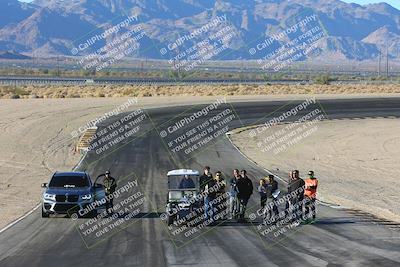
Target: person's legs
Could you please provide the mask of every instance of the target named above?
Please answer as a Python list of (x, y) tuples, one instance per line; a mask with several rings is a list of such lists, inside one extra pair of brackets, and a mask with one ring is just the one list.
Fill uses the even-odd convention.
[(214, 214), (218, 216), (218, 219), (224, 219), (226, 212), (225, 213), (226, 207), (225, 202), (226, 204), (226, 199), (224, 199), (224, 195), (222, 194), (218, 194), (216, 198), (213, 206), (214, 206), (216, 214)]
[(208, 220), (209, 218), (209, 199), (206, 195), (206, 197), (204, 197), (204, 205), (205, 219)]
[(245, 199), (239, 199), (239, 219), (243, 220), (244, 218), (244, 217), (246, 210), (246, 205), (247, 203)]
[(205, 212), (206, 220), (210, 220), (212, 223), (213, 219), (214, 213), (213, 209), (212, 200), (211, 198), (207, 196), (204, 201), (205, 207)]
[(317, 199), (313, 198), (311, 200), (311, 208), (313, 220), (317, 219), (316, 218), (316, 200)]
[(270, 198), (266, 199), (264, 216), (266, 220), (271, 220), (272, 208), (271, 203), (272, 205), (272, 200), (273, 199)]
[(302, 218), (302, 199), (297, 196), (293, 198), (293, 218), (292, 220), (293, 222), (298, 221)]
[(268, 214), (267, 214), (266, 218), (272, 223), (276, 222), (279, 218), (279, 212), (276, 203), (275, 199), (272, 198), (268, 198), (266, 205), (266, 209)]
[(236, 204), (235, 206), (236, 198), (233, 196), (229, 196), (229, 218), (231, 219), (235, 216), (236, 210)]
[(279, 219), (279, 212), (277, 203), (277, 199), (273, 199), (273, 210), (276, 221), (277, 220)]
[(105, 206), (106, 204), (106, 211), (108, 215), (110, 212), (109, 208), (110, 210), (110, 203), (109, 194), (106, 194), (106, 201)]
[(310, 219), (309, 218), (310, 205), (310, 201), (308, 197), (305, 197), (304, 200), (304, 215), (303, 219), (306, 220)]
[(266, 206), (267, 198), (263, 196), (261, 196), (260, 201), (262, 211), (264, 218), (265, 216), (266, 210)]
[(290, 218), (288, 217), (291, 216), (292, 212), (292, 201), (290, 197), (288, 197), (285, 204), (285, 214), (286, 218)]
[(240, 202), (238, 198), (236, 196), (234, 199), (234, 218), (237, 218), (239, 216), (240, 210)]

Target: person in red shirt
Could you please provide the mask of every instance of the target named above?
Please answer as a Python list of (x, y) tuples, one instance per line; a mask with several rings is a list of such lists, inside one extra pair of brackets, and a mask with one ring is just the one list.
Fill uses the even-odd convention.
[(313, 220), (315, 220), (316, 216), (316, 208), (315, 206), (317, 189), (318, 185), (318, 180), (314, 175), (314, 171), (310, 171), (308, 172), (309, 178), (305, 180), (305, 189), (304, 193), (305, 199), (305, 213), (306, 219), (307, 219), (311, 218), (310, 209), (311, 211)]

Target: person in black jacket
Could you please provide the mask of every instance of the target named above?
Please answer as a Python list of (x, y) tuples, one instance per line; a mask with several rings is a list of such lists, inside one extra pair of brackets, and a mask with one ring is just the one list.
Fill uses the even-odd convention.
[(216, 198), (217, 193), (214, 189), (216, 185), (216, 181), (213, 177), (209, 166), (205, 166), (203, 175), (199, 178), (200, 187), (200, 191), (204, 196), (204, 209), (205, 219), (209, 221), (211, 223), (213, 223), (214, 212), (214, 208), (212, 204), (214, 199)]
[(205, 166), (204, 169), (203, 176), (202, 174), (199, 178), (200, 190), (201, 193), (204, 192), (206, 184), (207, 184), (209, 180), (213, 178), (211, 172), (210, 173), (210, 168), (209, 166)]
[(289, 214), (289, 210), (293, 211), (292, 212), (291, 217), (292, 215), (291, 221), (298, 221), (302, 218), (303, 214), (303, 204), (305, 184), (304, 180), (299, 177), (299, 170), (295, 170), (291, 172), (291, 177), (289, 181), (287, 190), (288, 194), (288, 201), (286, 205), (287, 209), (286, 210), (288, 216)]
[(242, 170), (241, 173), (241, 178), (239, 178), (236, 185), (237, 187), (238, 192), (237, 196), (239, 201), (239, 221), (244, 221), (244, 218), (247, 204), (249, 199), (253, 192), (253, 185), (251, 180), (247, 177), (247, 173), (246, 170)]

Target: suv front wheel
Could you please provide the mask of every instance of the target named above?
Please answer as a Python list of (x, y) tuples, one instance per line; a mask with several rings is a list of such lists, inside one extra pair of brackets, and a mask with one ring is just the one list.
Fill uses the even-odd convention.
[(42, 206), (42, 218), (48, 218), (49, 217), (49, 213), (45, 212)]

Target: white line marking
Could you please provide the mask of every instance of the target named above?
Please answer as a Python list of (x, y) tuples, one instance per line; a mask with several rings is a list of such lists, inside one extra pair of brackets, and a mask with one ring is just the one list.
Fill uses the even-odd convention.
[(12, 222), (2, 229), (0, 230), (0, 234), (2, 233), (16, 224), (30, 215), (37, 209), (41, 206), (41, 203), (40, 203), (31, 210), (27, 213), (21, 217)]
[(226, 136), (234, 148), (245, 158), (250, 162), (257, 166), (257, 167), (262, 169), (268, 173), (273, 175), (283, 182), (283, 183), (287, 184), (287, 181), (280, 177), (276, 174), (267, 169), (264, 168), (251, 159), (240, 150), (232, 141), (229, 136), (230, 134), (231, 136), (231, 132), (227, 132), (229, 133), (226, 133)]

